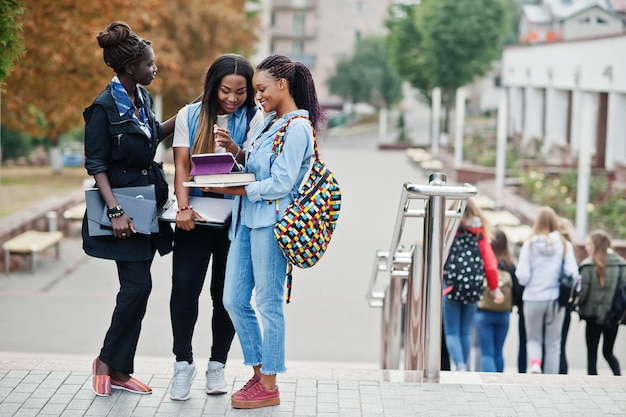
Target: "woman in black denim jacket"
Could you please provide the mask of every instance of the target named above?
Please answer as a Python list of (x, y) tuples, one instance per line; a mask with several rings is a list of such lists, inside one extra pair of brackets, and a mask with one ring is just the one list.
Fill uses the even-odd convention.
[(117, 73), (109, 85), (84, 112), (85, 127), (85, 168), (94, 179), (108, 210), (114, 234), (104, 237), (89, 236), (86, 215), (82, 227), (83, 247), (87, 255), (116, 261), (120, 285), (115, 310), (100, 353), (93, 363), (93, 388), (97, 395), (108, 396), (113, 388), (147, 395), (152, 391), (149, 386), (130, 376), (134, 371), (134, 358), (142, 322), (152, 285), (150, 267), (156, 251), (163, 255), (172, 251), (173, 232), (168, 223), (159, 223), (159, 233), (144, 235), (136, 233), (132, 220), (125, 213), (113, 194), (113, 188), (154, 184), (158, 206), (163, 206), (168, 196), (168, 188), (161, 166), (153, 161), (158, 143), (173, 132), (175, 117), (162, 124), (156, 122), (150, 94), (140, 85), (149, 85), (157, 73), (154, 53), (149, 41), (138, 37), (124, 22), (113, 22), (96, 37), (104, 52), (104, 61)]

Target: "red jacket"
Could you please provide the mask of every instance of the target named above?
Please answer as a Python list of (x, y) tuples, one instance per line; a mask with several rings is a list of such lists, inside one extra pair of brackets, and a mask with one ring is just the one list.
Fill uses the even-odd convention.
[(485, 237), (485, 233), (483, 227), (465, 227), (466, 231), (475, 235), (478, 243), (479, 249), (481, 253), (483, 261), (486, 279), (489, 287), (492, 291), (498, 288), (499, 281), (498, 268), (498, 263), (490, 243)]

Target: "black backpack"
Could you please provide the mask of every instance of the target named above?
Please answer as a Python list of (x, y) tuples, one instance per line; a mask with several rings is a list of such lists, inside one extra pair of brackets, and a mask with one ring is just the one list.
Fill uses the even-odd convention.
[(609, 323), (613, 325), (616, 324), (626, 324), (626, 284), (623, 280), (623, 271), (624, 267), (620, 265), (619, 269), (619, 273), (618, 284), (616, 290), (609, 313)]
[(445, 295), (448, 299), (465, 304), (479, 301), (482, 297), (485, 278), (484, 264), (478, 243), (477, 238), (474, 234), (463, 232), (459, 232), (453, 241), (448, 257), (444, 265), (444, 269), (443, 273), (445, 286), (451, 287), (450, 291)]

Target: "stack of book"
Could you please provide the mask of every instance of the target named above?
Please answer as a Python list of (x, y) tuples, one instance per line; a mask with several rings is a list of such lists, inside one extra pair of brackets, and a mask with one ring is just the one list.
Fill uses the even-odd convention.
[(254, 174), (242, 172), (232, 154), (228, 153), (206, 153), (204, 154), (193, 154), (191, 158), (193, 165), (190, 175), (193, 177), (192, 181), (184, 182), (184, 185), (190, 187), (219, 187), (245, 185), (255, 181)]

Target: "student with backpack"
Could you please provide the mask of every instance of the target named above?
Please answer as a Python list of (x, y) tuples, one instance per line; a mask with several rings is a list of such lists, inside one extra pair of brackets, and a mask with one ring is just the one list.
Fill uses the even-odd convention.
[[(227, 262), (224, 303), (234, 324), (242, 348), (245, 364), (252, 366), (254, 374), (243, 387), (232, 395), (231, 403), (234, 408), (250, 409), (280, 404), (280, 393), (276, 384), (277, 374), (285, 372), (285, 331), (284, 302), (287, 262), (274, 234), (274, 226), (298, 193), (300, 185), (310, 169), (310, 160), (315, 156), (314, 131), (319, 126), (322, 115), (311, 73), (306, 66), (283, 55), (273, 55), (266, 58), (257, 66), (253, 79), (257, 101), (268, 115), (261, 129), (257, 129), (254, 140), (245, 152), (245, 171), (255, 173), (256, 181), (248, 185), (213, 189), (217, 191), (236, 195), (230, 232), (231, 244)], [(289, 122), (282, 138), (277, 134)], [(276, 143), (283, 143), (280, 153), (276, 151)], [(251, 302), (253, 291), (255, 295), (254, 308)]]
[(586, 320), (586, 328), (585, 333), (587, 348), (587, 370), (589, 375), (597, 375), (597, 351), (601, 335), (603, 339), (602, 352), (614, 375), (621, 375), (619, 363), (613, 352), (614, 345), (620, 323), (611, 318), (611, 309), (619, 281), (624, 282), (626, 270), (626, 260), (611, 249), (611, 237), (603, 230), (597, 230), (590, 233), (586, 239), (585, 246), (588, 256), (582, 262), (580, 266), (580, 273), (582, 277), (582, 286), (579, 301), (579, 312), (581, 319)]
[(230, 152), (239, 163), (243, 162), (245, 142), (251, 138), (255, 127), (263, 122), (262, 112), (255, 106), (252, 82), (253, 68), (244, 57), (234, 54), (226, 54), (216, 59), (206, 73), (202, 101), (185, 106), (178, 112), (173, 144), (175, 167), (175, 192), (177, 203), (176, 225), (174, 242), (172, 283), (170, 308), (173, 337), (173, 352), (176, 358), (169, 397), (174, 400), (186, 400), (190, 398), (191, 386), (197, 371), (192, 352), (192, 338), (198, 315), (198, 300), (203, 287), (209, 264), (212, 257), (212, 265), (210, 291), (213, 304), (211, 353), (206, 372), (206, 394), (225, 394), (227, 385), (224, 375), (224, 368), (235, 330), (222, 301), (223, 295), (227, 254), (229, 249), (228, 224), (221, 228), (201, 224), (204, 219), (194, 209), (189, 200), (190, 196), (233, 198), (222, 194), (203, 193), (197, 188), (184, 187), (183, 182), (190, 180), (191, 154)]
[(497, 261), (490, 243), (491, 234), (488, 223), (481, 211), (472, 200), (468, 199), (458, 230), (450, 248), (450, 252), (444, 266), (443, 312), (444, 334), (447, 349), (452, 363), (456, 371), (466, 371), (469, 357), (471, 342), (471, 331), (478, 301), (482, 298), (485, 278), (494, 298), (494, 302), (498, 304), (503, 302), (503, 293), (498, 287)]
[(559, 289), (559, 281), (562, 267), (565, 274), (578, 275), (578, 267), (572, 244), (563, 237), (559, 228), (559, 218), (552, 208), (545, 206), (540, 209), (535, 220), (531, 234), (521, 247), (516, 273), (520, 284), (524, 286), (523, 303), (527, 342), (527, 355), (529, 359), (529, 373), (557, 374), (559, 370), (561, 337), (562, 327), (566, 308), (558, 305)]
[(498, 263), (499, 287), (503, 294), (504, 298), (502, 303), (497, 304), (489, 290), (485, 290), (483, 297), (477, 304), (478, 309), (475, 316), (475, 325), (480, 347), (482, 371), (487, 372), (503, 372), (504, 367), (503, 348), (509, 326), (510, 313), (513, 303), (513, 295), (516, 281), (515, 272), (515, 266), (509, 250), (507, 237), (502, 230), (496, 229), (491, 245)]

